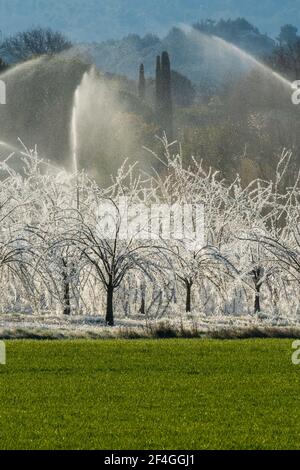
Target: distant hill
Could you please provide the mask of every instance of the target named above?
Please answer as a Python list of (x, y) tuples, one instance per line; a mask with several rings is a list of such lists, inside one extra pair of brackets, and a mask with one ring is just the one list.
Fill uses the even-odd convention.
[(198, 24), (189, 29), (175, 27), (162, 39), (150, 33), (142, 37), (135, 34), (131, 34), (120, 40), (111, 40), (82, 46), (82, 48), (99, 69), (113, 74), (124, 75), (131, 78), (137, 78), (139, 64), (144, 63), (146, 74), (150, 77), (154, 75), (156, 58), (163, 50), (167, 50), (171, 57), (173, 68), (197, 84), (210, 82), (214, 84), (222, 83), (225, 77), (232, 76), (243, 71), (247, 65), (236, 53), (216, 42), (212, 37), (217, 36), (222, 38), (259, 58), (270, 55), (275, 47), (275, 41), (266, 35), (261, 33), (258, 29), (245, 20), (239, 18), (234, 20), (215, 22), (209, 20)]

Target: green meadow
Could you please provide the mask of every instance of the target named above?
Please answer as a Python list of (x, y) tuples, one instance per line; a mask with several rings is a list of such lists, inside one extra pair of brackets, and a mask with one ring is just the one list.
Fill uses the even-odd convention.
[(300, 367), (291, 364), (292, 340), (262, 339), (232, 341), (171, 339), (167, 340), (43, 341), (7, 341), (7, 366), (0, 366), (0, 449), (65, 449), (144, 450), (250, 449), (300, 449)]

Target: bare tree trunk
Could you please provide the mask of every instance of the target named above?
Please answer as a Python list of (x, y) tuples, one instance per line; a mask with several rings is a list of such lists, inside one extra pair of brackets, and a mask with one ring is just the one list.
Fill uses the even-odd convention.
[(260, 291), (261, 287), (260, 285), (256, 285), (255, 288), (255, 299), (254, 312), (255, 314), (259, 314), (261, 312), (260, 299)]
[(259, 267), (257, 267), (253, 270), (252, 274), (254, 279), (255, 295), (254, 310), (254, 314), (258, 314), (261, 312), (260, 299), (260, 293), (262, 285), (262, 280), (264, 272), (263, 268)]
[(70, 283), (66, 280), (64, 284), (64, 315), (71, 315), (71, 311), (70, 292)]
[(106, 324), (109, 326), (114, 326), (114, 313), (113, 302), (114, 288), (112, 284), (113, 283), (110, 283), (107, 288), (107, 300), (106, 319)]
[(142, 298), (140, 311), (139, 313), (143, 315), (147, 314), (146, 313), (145, 308), (145, 298), (144, 294), (142, 294)]
[(192, 309), (191, 304), (191, 299), (192, 287), (192, 283), (188, 281), (186, 281), (186, 313), (190, 313)]
[(141, 305), (139, 313), (143, 315), (147, 314), (146, 313), (146, 286), (143, 284), (141, 288), (141, 297), (142, 297), (141, 301)]
[(67, 260), (64, 258), (62, 258), (62, 262), (64, 267), (63, 276), (64, 298), (64, 307), (63, 314), (68, 316), (71, 315), (71, 310), (70, 291), (70, 283), (68, 277), (68, 271), (67, 273), (68, 264)]

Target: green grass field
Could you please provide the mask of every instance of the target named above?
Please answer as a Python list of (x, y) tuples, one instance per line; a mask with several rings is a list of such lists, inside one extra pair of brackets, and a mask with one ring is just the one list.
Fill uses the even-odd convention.
[(230, 449), (267, 449), (300, 448), (300, 367), (291, 363), (291, 340), (254, 340), (232, 341), (197, 340), (149, 340), (132, 341), (111, 340), (97, 341), (35, 342), (31, 341), (7, 342), (7, 366), (0, 366), (0, 449), (110, 449), (116, 450), (161, 449), (167, 450)]

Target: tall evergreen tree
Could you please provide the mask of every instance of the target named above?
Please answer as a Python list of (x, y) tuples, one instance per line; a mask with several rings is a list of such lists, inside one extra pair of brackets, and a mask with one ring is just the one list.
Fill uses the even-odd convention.
[(162, 54), (161, 63), (161, 98), (162, 106), (161, 119), (161, 123), (163, 127), (166, 132), (169, 139), (173, 139), (173, 115), (172, 92), (171, 65), (169, 55), (165, 50)]
[(142, 100), (144, 100), (146, 95), (146, 85), (145, 74), (144, 65), (142, 64), (140, 65), (139, 78), (139, 91), (138, 89), (139, 94), (139, 98)]
[(172, 88), (171, 67), (169, 55), (165, 50), (161, 57), (157, 55), (156, 68), (156, 111), (158, 119), (162, 128), (166, 133), (169, 140), (173, 139), (173, 115), (172, 92)]
[(162, 104), (162, 84), (161, 65), (161, 57), (157, 55), (156, 66), (156, 112), (159, 119), (160, 119), (161, 110)]

